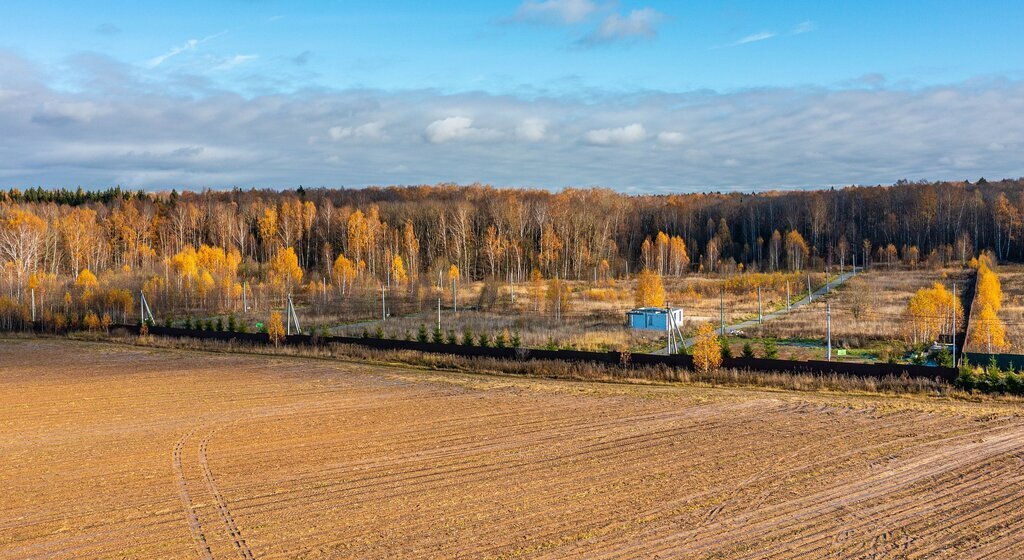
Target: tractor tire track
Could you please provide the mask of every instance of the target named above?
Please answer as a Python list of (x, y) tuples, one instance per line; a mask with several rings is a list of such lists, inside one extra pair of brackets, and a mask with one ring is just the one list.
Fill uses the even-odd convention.
[(175, 474), (179, 495), (186, 514), (186, 519), (199, 557), (205, 560), (213, 560), (212, 551), (205, 536), (189, 491), (189, 486), (182, 465), (182, 453), (185, 442), (193, 435), (194, 429), (181, 437), (175, 444), (172, 451), (172, 467)]
[(199, 462), (203, 472), (207, 490), (214, 499), (224, 524), (230, 535), (236, 549), (243, 559), (254, 560), (254, 556), (245, 539), (242, 535), (217, 485), (215, 476), (209, 466), (207, 453), (209, 441), (216, 430), (206, 434), (199, 445)]

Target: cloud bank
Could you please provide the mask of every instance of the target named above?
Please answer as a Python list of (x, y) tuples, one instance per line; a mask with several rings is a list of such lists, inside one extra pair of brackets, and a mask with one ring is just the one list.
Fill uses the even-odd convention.
[(443, 94), (433, 91), (318, 90), (246, 96), (210, 88), (208, 83), (190, 92), (182, 79), (171, 94), (165, 84), (135, 78), (131, 70), (107, 59), (80, 65), (81, 85), (70, 91), (49, 86), (40, 70), (14, 54), (0, 52), (0, 186), (106, 186), (119, 184), (133, 188), (347, 186), (479, 181), (502, 185), (554, 188), (599, 185), (623, 190), (657, 192), (736, 188), (745, 189), (888, 182), (901, 178), (949, 179), (1024, 176), (1024, 82), (991, 80), (912, 90), (852, 85), (847, 89), (764, 89), (724, 93), (706, 91), (607, 93), (585, 97), (521, 97), (480, 93)]

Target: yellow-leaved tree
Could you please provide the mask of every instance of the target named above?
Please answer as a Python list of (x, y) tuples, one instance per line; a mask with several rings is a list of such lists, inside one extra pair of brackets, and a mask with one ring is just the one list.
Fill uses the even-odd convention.
[(355, 279), (357, 271), (356, 267), (351, 260), (347, 258), (344, 254), (340, 254), (335, 260), (332, 268), (333, 274), (333, 281), (339, 288), (343, 296), (349, 291)]
[(403, 258), (400, 255), (396, 254), (392, 257), (391, 268), (391, 272), (390, 277), (392, 282), (399, 285), (403, 285), (408, 282), (408, 276)]
[(991, 257), (984, 254), (978, 259), (977, 269), (976, 302), (977, 315), (971, 325), (968, 344), (972, 346), (985, 348), (988, 353), (1004, 350), (1009, 346), (1006, 336), (1005, 327), (998, 316), (1002, 303), (1002, 297), (1001, 284), (996, 273), (991, 268)]
[(285, 337), (285, 328), (283, 324), (281, 312), (272, 312), (267, 322), (266, 329), (268, 335), (271, 341), (277, 346)]
[(637, 277), (634, 295), (635, 307), (665, 307), (665, 291), (661, 276), (657, 273), (649, 269), (644, 269)]
[(919, 289), (911, 298), (905, 310), (907, 320), (904, 324), (906, 331), (907, 338), (915, 343), (936, 341), (942, 333), (951, 333), (955, 314), (957, 324), (963, 324), (963, 309), (959, 300), (940, 283), (935, 283), (932, 287)]
[(713, 325), (709, 323), (705, 323), (698, 327), (696, 338), (692, 348), (692, 353), (695, 370), (701, 373), (707, 373), (716, 369), (721, 366), (722, 360), (722, 351), (717, 333)]
[(291, 291), (293, 287), (301, 282), (303, 277), (303, 271), (298, 262), (297, 255), (292, 247), (286, 247), (278, 250), (271, 260), (268, 272), (268, 278), (272, 286), (283, 296)]
[(570, 299), (571, 289), (565, 281), (555, 278), (548, 281), (546, 291), (546, 296), (548, 307), (548, 312), (555, 315), (556, 319), (561, 319), (570, 309), (571, 303)]
[(971, 326), (970, 345), (976, 347), (984, 347), (988, 353), (1004, 350), (1009, 346), (1006, 337), (1005, 327), (990, 304), (985, 302)]

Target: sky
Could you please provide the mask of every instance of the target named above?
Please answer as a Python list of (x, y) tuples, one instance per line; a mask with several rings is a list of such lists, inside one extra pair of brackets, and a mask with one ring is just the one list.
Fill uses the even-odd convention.
[(744, 191), (919, 180), (996, 178), (1024, 176), (1024, 43), (1016, 39), (1024, 12), (1022, 2), (881, 1), (691, 2), (612, 0), (542, 0), (419, 2), (226, 0), (215, 2), (74, 1), (61, 2), (6, 0), (0, 22), (0, 186), (183, 188), (355, 186), (449, 182), (547, 188), (603, 186), (626, 192)]

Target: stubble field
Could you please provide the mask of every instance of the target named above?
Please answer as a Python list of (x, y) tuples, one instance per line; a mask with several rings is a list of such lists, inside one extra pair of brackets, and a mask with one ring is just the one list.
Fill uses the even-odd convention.
[(477, 376), (317, 360), (197, 353), (51, 340), (0, 340), (0, 558), (322, 558), (423, 557), (455, 558), (792, 557), (1017, 557), (1024, 551), (1024, 424), (1014, 403), (975, 404), (919, 398), (809, 394), (743, 389), (626, 385)]

